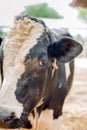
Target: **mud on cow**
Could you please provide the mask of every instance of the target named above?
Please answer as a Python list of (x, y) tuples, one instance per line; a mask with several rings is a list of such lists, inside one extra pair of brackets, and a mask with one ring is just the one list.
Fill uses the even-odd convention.
[[(7, 35), (3, 44), (2, 51), (3, 49), (3, 56), (2, 60), (3, 64), (3, 80), (1, 85), (0, 94), (0, 127), (3, 128), (20, 128), (20, 127), (32, 129), (45, 130), (49, 130), (54, 129), (53, 125), (56, 126), (56, 130), (58, 129), (58, 122), (57, 122), (62, 114), (62, 109), (64, 102), (66, 96), (71, 87), (72, 81), (73, 80), (74, 66), (73, 59), (80, 54), (82, 50), (82, 46), (76, 41), (67, 33), (63, 32), (59, 30), (50, 30), (42, 20), (32, 17), (28, 16), (25, 16), (21, 17), (17, 17), (14, 21), (14, 23)], [(69, 62), (70, 70), (70, 74), (67, 80), (66, 76), (66, 72), (64, 63), (66, 63)], [(43, 122), (47, 123), (41, 129), (41, 122), (43, 125)]]

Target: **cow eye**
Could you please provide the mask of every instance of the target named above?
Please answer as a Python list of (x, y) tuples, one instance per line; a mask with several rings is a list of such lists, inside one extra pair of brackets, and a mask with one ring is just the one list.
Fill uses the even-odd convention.
[(32, 55), (28, 54), (28, 58), (31, 58), (31, 56)]
[(31, 58), (30, 52), (29, 54), (27, 54), (26, 58), (29, 59)]
[(43, 60), (40, 60), (39, 64), (41, 67), (45, 65), (47, 63)]

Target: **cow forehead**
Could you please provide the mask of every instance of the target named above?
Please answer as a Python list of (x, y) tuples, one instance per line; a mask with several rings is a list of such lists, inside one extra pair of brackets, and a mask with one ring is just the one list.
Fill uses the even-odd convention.
[(24, 19), (16, 20), (15, 19), (13, 27), (10, 30), (6, 39), (3, 47), (4, 53), (4, 71), (7, 66), (13, 66), (16, 62), (16, 64), (20, 62), (22, 63), (23, 62), (25, 57), (29, 52), (30, 49), (38, 43), (38, 38), (40, 38), (44, 31), (44, 27), (43, 24), (40, 23), (33, 20), (29, 19), (25, 17)]

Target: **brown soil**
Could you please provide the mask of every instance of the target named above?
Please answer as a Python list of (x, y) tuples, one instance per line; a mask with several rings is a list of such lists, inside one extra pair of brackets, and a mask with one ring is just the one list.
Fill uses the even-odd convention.
[(63, 111), (64, 121), (62, 125), (60, 130), (87, 130), (87, 69), (80, 69), (76, 68), (75, 73), (73, 85), (71, 90), (68, 96), (64, 105)]

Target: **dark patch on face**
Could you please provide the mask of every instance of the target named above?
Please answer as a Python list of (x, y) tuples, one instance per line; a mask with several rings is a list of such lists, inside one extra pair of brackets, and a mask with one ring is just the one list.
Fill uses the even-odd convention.
[[(47, 64), (48, 59), (47, 56), (47, 46), (49, 43), (49, 41), (47, 39), (47, 34), (48, 32), (46, 30), (46, 26), (44, 22), (43, 21), (36, 18), (30, 16), (26, 16), (22, 17), (18, 16), (16, 19), (16, 20), (20, 20), (20, 19), (22, 20), (27, 17), (27, 18), (32, 20), (36, 22), (38, 22), (44, 26), (44, 31), (43, 31), (41, 36), (39, 36), (41, 37), (37, 39), (37, 44), (32, 48), (30, 50), (29, 54), (26, 55), (28, 56), (26, 56), (24, 61), (25, 67), (25, 72), (21, 77), (21, 79), (19, 79), (17, 84), (17, 88), (16, 93), (15, 91), (18, 101), (19, 99), (18, 97), (20, 96), (22, 99), (23, 97), (27, 91), (28, 84), (30, 87), (32, 83), (32, 86), (36, 86), (33, 81), (35, 80), (36, 84), (37, 79), (40, 79), (39, 74), (40, 76), (42, 72), (45, 71)], [(19, 90), (23, 90), (24, 91), (20, 94), (17, 94), (21, 91)], [(26, 86), (26, 90), (25, 87), (22, 86)]]
[[(21, 114), (21, 118), (23, 119), (28, 118), (29, 114), (29, 113), (33, 113), (34, 108), (35, 108), (41, 99), (43, 98), (43, 104), (37, 108), (39, 113), (40, 114), (42, 110), (48, 109), (52, 109), (54, 111), (53, 115), (54, 119), (58, 118), (62, 113), (62, 108), (65, 96), (66, 96), (66, 90), (67, 92), (65, 85), (66, 87), (65, 83), (63, 84), (61, 89), (58, 89), (57, 85), (59, 85), (60, 82), (61, 80), (59, 79), (58, 81), (59, 83), (57, 84), (57, 80), (56, 78), (60, 76), (61, 79), (63, 79), (63, 77), (61, 77), (59, 73), (62, 73), (57, 71), (56, 71), (53, 78), (52, 77), (52, 66), (51, 68), (52, 63), (52, 59), (48, 58), (47, 45), (51, 44), (48, 42), (51, 40), (46, 40), (45, 33), (43, 33), (43, 35), (38, 39), (36, 40), (38, 41), (36, 45), (32, 48), (31, 48), (29, 53), (25, 58), (24, 64), (25, 66), (25, 71), (22, 75), (20, 79), (19, 79), (17, 84), (17, 88), (15, 92), (16, 97), (19, 102), (23, 104), (24, 110), (23, 108), (23, 113)], [(48, 37), (48, 38), (50, 37), (46, 34)], [(62, 99), (61, 97), (62, 94)], [(65, 78), (64, 79), (65, 81)]]
[[(47, 54), (47, 45), (49, 44), (49, 41), (47, 40), (47, 37), (46, 37), (47, 34), (46, 34), (46, 32), (45, 32), (46, 30), (44, 29), (44, 31), (40, 37), (40, 38), (37, 39), (37, 44), (34, 47), (29, 50), (30, 51), (29, 54), (27, 54), (27, 56), (25, 57), (24, 64), (25, 65), (25, 73), (21, 76), (21, 79), (20, 78), (17, 85), (18, 87), (17, 87), (17, 90), (19, 88), (19, 86), (23, 89), (24, 88), (24, 90), (23, 93), (25, 93), (26, 90), (25, 90), (25, 87), (22, 88), (21, 86), (26, 86), (27, 87), (27, 84), (29, 84), (31, 86), (31, 82), (32, 82), (32, 88), (33, 86), (36, 86), (33, 81), (35, 80), (35, 83), (37, 83), (37, 79), (40, 80), (39, 82), (42, 80), (40, 79), (41, 75), (44, 75), (45, 72), (47, 68), (48, 65), (47, 64), (48, 64), (48, 54)], [(26, 82), (30, 81), (30, 84)], [(17, 94), (17, 95), (20, 95), (22, 97), (23, 95)], [(17, 91), (19, 92), (18, 90), (16, 91), (16, 93), (17, 93)], [(20, 85), (18, 85), (19, 83)], [(24, 81), (22, 82), (22, 81)], [(22, 84), (24, 84), (22, 85)], [(44, 72), (44, 73), (43, 73)], [(43, 79), (43, 78), (42, 78)]]
[[(48, 61), (47, 46), (49, 43), (49, 37), (47, 40), (47, 36), (48, 36), (46, 32), (45, 33), (46, 29), (44, 29), (44, 31), (41, 36), (41, 37), (37, 39), (37, 43), (34, 47), (29, 50), (29, 55), (28, 53), (26, 57), (25, 58), (24, 62), (25, 68), (25, 72), (20, 76), (22, 77), (18, 80), (17, 84), (17, 88), (15, 92), (16, 97), (19, 102), (22, 103), (24, 108), (22, 113), (21, 115), (21, 119), (23, 120), (28, 119), (29, 113), (34, 113), (33, 110), (40, 100), (42, 97), (43, 99), (44, 91), (46, 88), (47, 77), (48, 71), (49, 66), (50, 66)], [(34, 117), (34, 114), (33, 115)]]
[[(21, 79), (19, 79), (17, 85), (16, 96), (19, 97), (20, 95), (20, 100), (22, 100), (21, 102), (23, 101), (24, 103), (27, 99), (28, 94), (27, 96), (26, 92), (27, 93), (31, 95), (33, 96), (30, 91), (32, 91), (32, 89), (36, 89), (36, 92), (34, 93), (40, 94), (41, 90), (43, 87), (40, 86), (44, 84), (45, 77), (46, 71), (46, 70), (48, 66), (48, 62), (47, 51), (46, 46), (44, 44), (40, 44), (38, 45), (37, 45), (33, 48), (30, 50), (30, 57), (32, 58), (28, 59), (28, 57), (26, 57), (25, 62), (25, 72), (21, 77)], [(29, 91), (29, 93), (27, 92)], [(25, 94), (26, 96), (24, 96)]]

